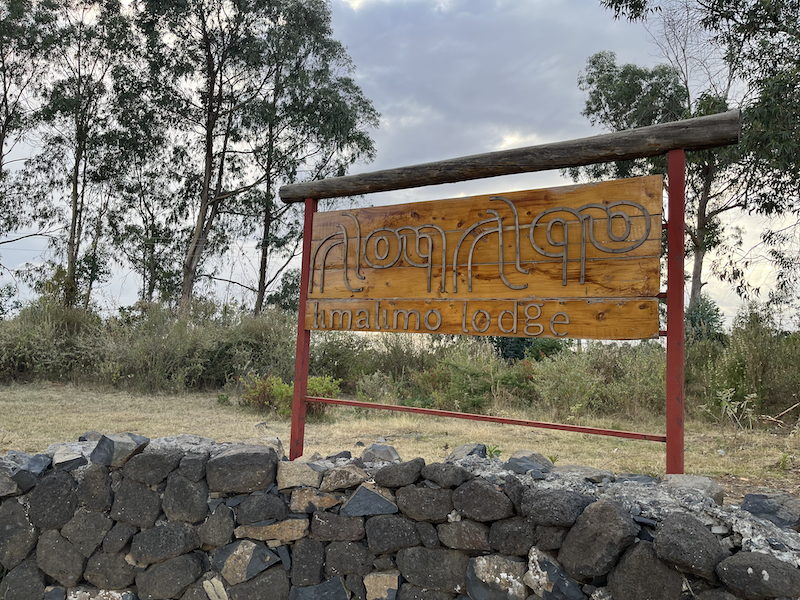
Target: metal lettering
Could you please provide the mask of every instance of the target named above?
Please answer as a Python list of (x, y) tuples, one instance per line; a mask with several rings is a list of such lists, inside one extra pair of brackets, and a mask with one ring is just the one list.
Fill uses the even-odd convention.
[[(441, 325), (442, 321), (442, 317), (440, 311), (437, 309), (431, 309), (425, 312), (424, 319), (424, 325), (429, 331), (433, 331), (438, 330)], [(437, 321), (435, 326), (431, 326), (429, 321), (431, 314), (437, 317)]]
[(393, 315), (393, 329), (398, 329), (398, 317), (403, 316), (403, 330), (408, 330), (410, 318), (413, 315), (416, 319), (415, 330), (420, 330), (420, 314), (418, 310), (414, 309), (409, 310), (401, 309), (395, 309)]
[[(566, 325), (570, 324), (570, 319), (568, 314), (564, 312), (557, 312), (551, 317), (550, 322), (550, 330), (552, 334), (558, 337), (562, 337), (567, 335), (567, 331), (561, 332), (557, 332), (555, 329), (555, 325)], [(557, 321), (555, 319), (560, 316), (564, 317), (565, 320)]]

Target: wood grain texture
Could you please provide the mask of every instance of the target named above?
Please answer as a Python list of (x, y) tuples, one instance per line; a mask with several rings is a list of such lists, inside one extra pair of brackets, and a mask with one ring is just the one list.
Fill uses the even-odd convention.
[(471, 180), (504, 175), (567, 168), (599, 163), (660, 155), (674, 149), (701, 150), (738, 143), (741, 130), (741, 113), (737, 109), (729, 112), (568, 141), (476, 155), (374, 172), (283, 186), (280, 190), (280, 197), (286, 203), (300, 202), (307, 198), (324, 199)]
[(305, 307), (305, 327), (310, 330), (381, 331), (399, 333), (439, 333), (469, 335), (488, 335), (514, 337), (582, 338), (587, 339), (641, 339), (658, 337), (658, 301), (653, 299), (516, 301), (510, 299), (496, 300), (481, 300), (451, 299), (447, 300), (384, 300), (378, 301), (348, 300), (309, 300)]

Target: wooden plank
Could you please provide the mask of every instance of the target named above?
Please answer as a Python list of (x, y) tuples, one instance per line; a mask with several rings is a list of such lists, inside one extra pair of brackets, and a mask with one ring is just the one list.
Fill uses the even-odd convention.
[(476, 155), (374, 172), (283, 186), (280, 190), (281, 199), (287, 203), (301, 202), (306, 198), (320, 199), (349, 196), (522, 173), (565, 168), (644, 157), (659, 156), (673, 149), (700, 150), (738, 143), (741, 129), (741, 111), (734, 111), (568, 141)]
[(534, 302), (529, 300), (484, 300), (452, 299), (439, 301), (389, 300), (372, 301), (356, 300), (309, 300), (305, 307), (305, 326), (310, 330), (378, 331), (400, 333), (434, 333), (528, 337), (608, 339), (641, 339), (658, 337), (658, 303), (656, 299), (551, 300)]

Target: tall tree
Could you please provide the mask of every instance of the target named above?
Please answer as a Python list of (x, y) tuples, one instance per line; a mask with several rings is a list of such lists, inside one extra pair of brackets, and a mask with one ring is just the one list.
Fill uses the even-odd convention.
[[(225, 236), (242, 235), (253, 227), (240, 219), (262, 214), (261, 252), (263, 265), (271, 250), (285, 244), (290, 250), (299, 233), (283, 208), (275, 205), (275, 192), (280, 181), (298, 177), (304, 169), (312, 169), (303, 176), (321, 176), (342, 168), (360, 156), (369, 156), (373, 147), (362, 126), (377, 124), (377, 114), (352, 81), (340, 74), (351, 67), (344, 48), (332, 36), (329, 5), (325, 0), (142, 0), (139, 23), (149, 41), (151, 74), (163, 85), (162, 109), (169, 115), (176, 130), (184, 136), (190, 164), (182, 191), (194, 225), (183, 263), (180, 308), (187, 311), (201, 266), (214, 239), (224, 245)], [(279, 220), (289, 231), (279, 229)]]

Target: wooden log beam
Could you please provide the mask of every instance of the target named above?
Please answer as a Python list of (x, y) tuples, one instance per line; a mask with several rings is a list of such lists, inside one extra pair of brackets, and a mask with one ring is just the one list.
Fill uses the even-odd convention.
[(289, 185), (280, 188), (280, 197), (284, 203), (302, 202), (307, 198), (322, 199), (349, 196), (523, 173), (582, 166), (592, 164), (661, 155), (673, 149), (702, 150), (739, 143), (741, 128), (741, 111), (733, 111), (574, 140), (469, 156), (410, 166)]

